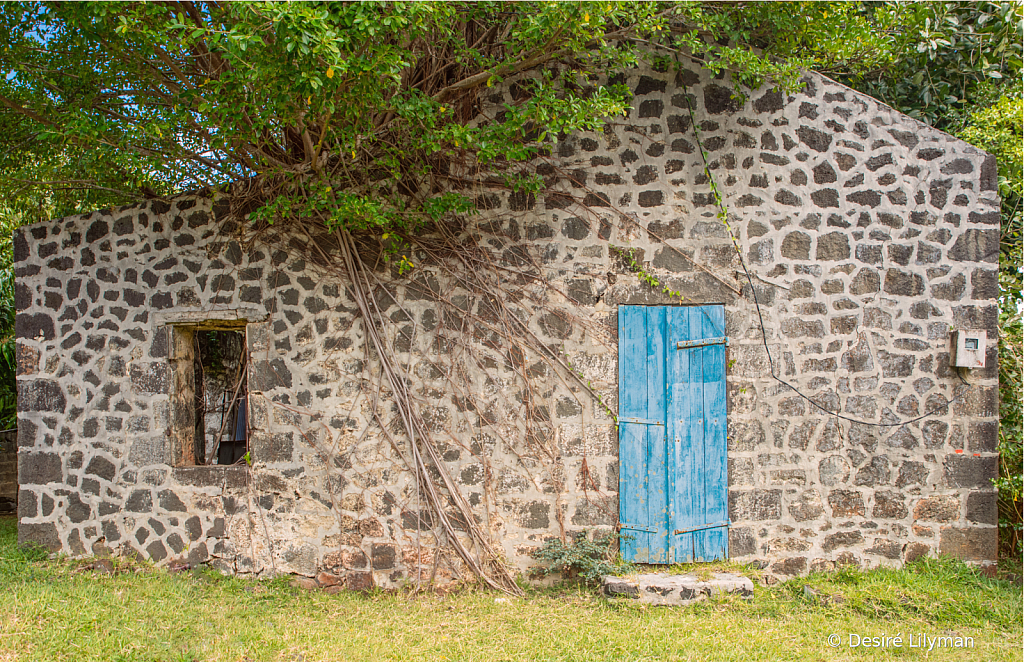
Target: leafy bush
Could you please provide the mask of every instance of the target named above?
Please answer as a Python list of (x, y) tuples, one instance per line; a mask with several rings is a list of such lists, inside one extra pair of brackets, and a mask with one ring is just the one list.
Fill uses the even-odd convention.
[(618, 534), (596, 535), (591, 539), (585, 532), (581, 532), (567, 543), (559, 538), (553, 538), (546, 541), (542, 547), (531, 553), (532, 557), (548, 563), (546, 567), (536, 569), (536, 574), (542, 576), (561, 574), (563, 579), (577, 579), (587, 583), (596, 583), (602, 576), (626, 573), (633, 571), (633, 566), (620, 560), (616, 544), (619, 538)]
[(1004, 558), (1019, 558), (1022, 544), (1022, 494), (1024, 490), (1024, 477), (1021, 472), (1024, 461), (1024, 441), (1022, 431), (1024, 420), (1022, 413), (1022, 347), (1024, 340), (1021, 314), (1003, 305), (1001, 311), (999, 348), (1000, 374), (1000, 421), (998, 450), (1000, 455), (999, 478), (994, 482), (998, 492), (998, 504), (1000, 535), (1000, 544)]
[(12, 232), (18, 222), (0, 208), (0, 429), (11, 429), (17, 426), (15, 317), (16, 313), (14, 296), (15, 282), (13, 267), (13, 255)]

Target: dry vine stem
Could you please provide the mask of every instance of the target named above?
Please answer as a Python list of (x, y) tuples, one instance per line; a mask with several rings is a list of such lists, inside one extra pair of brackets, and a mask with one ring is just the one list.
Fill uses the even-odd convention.
[[(518, 461), (520, 475), (543, 492), (554, 493), (554, 516), (561, 538), (568, 536), (561, 501), (565, 486), (565, 469), (557, 442), (559, 434), (541, 402), (551, 395), (551, 380), (559, 380), (577, 402), (614, 398), (614, 392), (595, 390), (566, 360), (559, 347), (535, 334), (530, 320), (543, 314), (584, 330), (590, 341), (614, 351), (614, 329), (577, 312), (578, 303), (555, 285), (544, 260), (539, 260), (518, 229), (505, 231), (505, 224), (516, 225), (516, 217), (488, 218), (475, 227), (462, 215), (444, 220), (430, 220), (402, 239), (418, 252), (416, 275), (405, 283), (405, 289), (437, 306), (436, 322), (415, 350), (393, 348), (388, 329), (396, 329), (406, 347), (412, 348), (418, 324), (392, 289), (401, 279), (378, 279), (373, 270), (384, 266), (379, 259), (383, 241), (372, 232), (355, 236), (345, 229), (325, 232), (324, 219), (289, 218), (294, 234), (282, 226), (254, 225), (249, 240), (295, 252), (336, 279), (346, 281), (364, 327), (364, 350), (378, 371), (362, 390), (372, 404), (359, 443), (374, 425), (415, 482), (417, 578), (422, 581), (421, 523), (434, 530), (435, 556), (428, 576), (432, 582), (446, 546), (487, 586), (516, 596), (522, 593), (490, 535), (492, 526), (501, 527), (495, 483), (505, 478), (493, 475), (487, 444), (500, 442)], [(483, 169), (465, 152), (463, 161), (454, 157), (416, 187), (421, 196), (451, 189), (471, 198), (508, 189), (494, 173)], [(446, 381), (458, 429), (446, 429), (434, 418), (425, 419), (419, 394), (411, 392), (412, 364), (402, 365), (397, 354), (412, 350)], [(478, 521), (444, 459), (440, 437), (447, 433), (451, 443), (475, 456), (483, 473), (483, 521)], [(612, 206), (599, 222), (612, 224), (628, 241), (628, 231), (646, 232), (737, 294), (737, 287)], [(232, 215), (241, 220), (277, 187), (273, 182), (253, 183), (232, 190)], [(570, 191), (571, 178), (562, 173), (544, 180), (544, 190), (579, 209), (579, 215), (597, 223), (596, 212)], [(600, 510), (610, 509), (593, 479), (584, 446), (581, 469), (583, 498)], [(475, 372), (494, 379), (494, 391), (489, 394), (475, 390), (468, 377)], [(303, 435), (330, 467), (337, 441), (321, 447), (313, 435)], [(500, 173), (529, 173), (539, 162), (494, 164)], [(388, 297), (414, 324), (403, 329), (387, 311)], [(465, 447), (465, 429), (475, 430), (473, 449)], [(558, 171), (557, 160), (540, 156), (538, 161)], [(420, 498), (434, 521), (421, 521)], [(394, 420), (378, 407), (382, 401), (393, 406)], [(479, 113), (472, 90), (465, 101)], [(331, 486), (327, 485), (335, 511), (339, 509)], [(390, 391), (388, 400), (380, 399), (382, 386)], [(445, 283), (429, 285), (435, 276)], [(337, 241), (338, 253), (327, 247)], [(481, 452), (475, 439), (484, 439)], [(356, 172), (344, 179), (355, 182)], [(591, 189), (575, 185), (584, 194)], [(515, 397), (510, 386), (522, 391)]]
[[(382, 370), (390, 386), (409, 441), (409, 450), (417, 476), (417, 484), (424, 486), (428, 501), (444, 532), (446, 539), (467, 566), (490, 587), (518, 597), (523, 594), (511, 574), (490, 546), (476, 522), (471, 510), (430, 440), (422, 420), (412, 404), (404, 376), (399, 373), (377, 331), (383, 327), (380, 317), (367, 295), (369, 284), (357, 247), (347, 231), (339, 230), (337, 234), (343, 262), (353, 289), (354, 297), (363, 320), (367, 338), (378, 355)], [(431, 465), (440, 475), (450, 499), (455, 505), (479, 555), (479, 559), (462, 543), (445, 509), (443, 498), (432, 479), (423, 456), (424, 450)]]
[[(610, 328), (574, 313), (575, 301), (552, 283), (541, 263), (517, 233), (508, 234), (490, 223), (478, 226), (492, 240), (483, 243), (475, 227), (437, 222), (407, 240), (419, 253), (417, 277), (404, 284), (439, 307), (438, 324), (429, 337), (440, 358), (419, 357), (445, 377), (454, 402), (472, 427), (486, 430), (502, 442), (538, 489), (555, 493), (555, 519), (563, 539), (568, 534), (560, 504), (565, 481), (560, 451), (548, 444), (554, 430), (550, 420), (541, 415), (538, 401), (551, 395), (543, 379), (558, 379), (581, 405), (589, 396), (601, 402), (602, 396), (569, 365), (559, 350), (537, 335), (528, 323), (529, 317), (548, 312), (584, 330), (593, 342), (610, 347), (614, 344)], [(361, 255), (375, 252), (373, 235), (356, 238), (345, 230), (332, 233), (339, 251), (330, 250), (322, 229), (296, 219), (302, 242), (287, 239), (290, 233), (268, 238), (257, 227), (252, 238), (293, 251), (349, 285), (365, 331), (364, 348), (367, 357), (379, 362), (379, 382), (366, 393), (372, 402), (368, 425), (376, 425), (415, 482), (417, 503), (421, 497), (433, 517), (435, 560), (428, 576), (433, 580), (443, 547), (449, 547), (486, 586), (514, 595), (521, 593), (504, 561), (487, 536), (487, 521), (493, 517), (490, 509), (498, 503), (490, 478), (484, 478), (484, 523), (480, 524), (442, 457), (436, 434), (448, 432), (451, 441), (466, 450), (458, 432), (426, 424), (418, 409), (421, 400), (409, 390), (411, 366), (399, 365), (386, 331), (396, 321), (384, 315), (387, 297), (412, 319), (390, 288), (399, 282), (379, 279)], [(511, 418), (501, 422), (466, 378), (466, 367), (489, 373), (486, 363), (503, 356), (512, 381), (524, 390), (518, 399), (507, 393), (510, 382), (503, 382), (494, 395)], [(603, 495), (594, 483), (584, 454), (582, 472), (584, 499), (603, 511)], [(388, 421), (378, 407), (380, 388), (386, 385), (398, 421)], [(320, 445), (315, 435), (299, 431), (329, 467), (336, 449)], [(480, 462), (486, 476), (492, 475), (487, 452), (470, 451)], [(471, 303), (455, 301), (450, 288), (471, 294)], [(439, 288), (425, 284), (432, 274), (448, 282)], [(409, 346), (417, 332), (397, 329)], [(271, 404), (317, 419), (316, 412), (300, 412), (281, 403)], [(629, 226), (634, 221), (618, 214), (614, 224)], [(595, 212), (573, 199), (583, 217)], [(331, 484), (326, 487), (336, 511), (339, 507)], [(549, 465), (550, 475), (546, 477), (536, 471), (542, 463)], [(417, 525), (416, 544), (418, 559), (422, 550)], [(477, 422), (468, 421), (472, 411), (480, 415)], [(541, 376), (536, 372), (537, 365), (547, 366)]]

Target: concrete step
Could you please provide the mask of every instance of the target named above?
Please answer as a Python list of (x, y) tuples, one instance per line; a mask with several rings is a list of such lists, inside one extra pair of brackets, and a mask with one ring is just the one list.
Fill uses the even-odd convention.
[(752, 595), (753, 583), (748, 577), (727, 573), (713, 573), (711, 579), (701, 580), (695, 575), (685, 574), (648, 573), (628, 576), (603, 576), (602, 581), (602, 590), (606, 596), (619, 598), (634, 599), (641, 603), (657, 605), (689, 605), (712, 596), (725, 594)]

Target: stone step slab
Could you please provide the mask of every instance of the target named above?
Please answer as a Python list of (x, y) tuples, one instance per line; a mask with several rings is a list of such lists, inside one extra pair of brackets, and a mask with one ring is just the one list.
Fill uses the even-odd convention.
[(645, 604), (685, 606), (708, 598), (725, 594), (736, 594), (746, 597), (753, 594), (753, 580), (743, 576), (727, 573), (713, 573), (711, 579), (701, 580), (695, 575), (687, 574), (647, 573), (622, 577), (616, 576), (603, 576), (602, 581), (602, 591), (607, 597), (633, 599)]

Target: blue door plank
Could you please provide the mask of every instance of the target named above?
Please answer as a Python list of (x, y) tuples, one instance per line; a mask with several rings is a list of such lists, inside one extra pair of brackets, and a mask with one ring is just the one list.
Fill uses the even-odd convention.
[(624, 560), (641, 563), (648, 562), (651, 546), (651, 533), (640, 529), (629, 529), (624, 527), (633, 526), (648, 527), (648, 496), (646, 456), (648, 426), (634, 423), (619, 423), (620, 441), (620, 520), (624, 526), (620, 533), (621, 539), (620, 549)]
[(679, 317), (681, 308), (675, 307), (667, 307), (665, 315), (665, 327), (664, 336), (666, 351), (665, 399), (666, 403), (666, 461), (668, 469), (668, 563), (680, 563), (680, 556), (687, 557), (681, 546), (680, 537), (674, 534), (678, 517), (680, 478), (679, 469), (682, 461), (681, 446), (680, 412), (683, 403), (681, 359), (681, 353), (673, 349), (681, 339)]
[[(646, 316), (643, 308), (632, 306), (621, 306), (619, 310), (619, 353), (620, 417), (647, 418), (647, 359)], [(649, 528), (648, 441), (647, 425), (619, 422), (620, 450), (620, 521), (626, 525)], [(648, 562), (651, 545), (651, 533), (638, 529), (623, 529), (620, 549), (625, 560), (642, 563)]]
[[(674, 442), (676, 457), (674, 466), (675, 480), (672, 506), (675, 516), (671, 525), (673, 532), (684, 528), (694, 520), (694, 505), (695, 473), (692, 431), (688, 421), (690, 417), (690, 365), (692, 352), (675, 350), (670, 361), (673, 366), (671, 378), (673, 394), (669, 416), (674, 425)], [(672, 308), (671, 314), (669, 346), (674, 348), (679, 341), (690, 340), (690, 308)], [(673, 533), (673, 561), (678, 562), (690, 562), (693, 555), (693, 534), (677, 535)]]
[(620, 306), (619, 312), (620, 324), (619, 349), (620, 405), (619, 416), (639, 418), (646, 418), (647, 410), (647, 391), (646, 370), (647, 352), (646, 329), (646, 316), (643, 308), (636, 306)]
[[(726, 394), (724, 368), (725, 364), (724, 345), (713, 345), (702, 348), (703, 359), (704, 467), (703, 485), (706, 523), (723, 522), (728, 519), (727, 493), (726, 428)], [(695, 549), (700, 550), (697, 560), (709, 561), (726, 557), (728, 528), (716, 527), (695, 534)], [(724, 308), (717, 306), (707, 306), (702, 324), (702, 330), (705, 337), (714, 337), (724, 326)]]
[[(692, 457), (690, 480), (691, 484), (690, 493), (692, 501), (691, 518), (678, 529), (698, 527), (706, 523), (705, 515), (704, 472), (704, 440), (703, 375), (703, 357), (706, 347), (698, 347), (681, 351), (689, 355), (689, 379), (687, 385), (687, 402), (688, 408), (687, 419)], [(703, 338), (704, 311), (701, 306), (688, 307), (688, 339), (693, 340)], [(694, 532), (692, 541), (694, 559), (700, 558), (704, 551), (700, 546), (701, 538)]]
[[(728, 476), (727, 453), (727, 393), (725, 369), (726, 365), (726, 348), (718, 345), (714, 349), (715, 381), (710, 402), (707, 406), (707, 411), (713, 423), (706, 436), (708, 447), (714, 449), (713, 458), (706, 461), (706, 465), (714, 468), (708, 472), (713, 479), (708, 485), (709, 492), (715, 495), (714, 506), (709, 505), (708, 516), (710, 522), (728, 521)], [(728, 557), (728, 527), (720, 527), (709, 535), (708, 549), (712, 550), (713, 558), (723, 559)], [(715, 307), (715, 314), (711, 319), (725, 331), (724, 307)]]
[(665, 341), (664, 337), (665, 307), (645, 307), (646, 319), (647, 364), (646, 369), (647, 393), (647, 419), (658, 422), (662, 425), (647, 425), (648, 453), (648, 520), (657, 533), (652, 534), (649, 563), (668, 563), (668, 524), (668, 470), (665, 439)]

